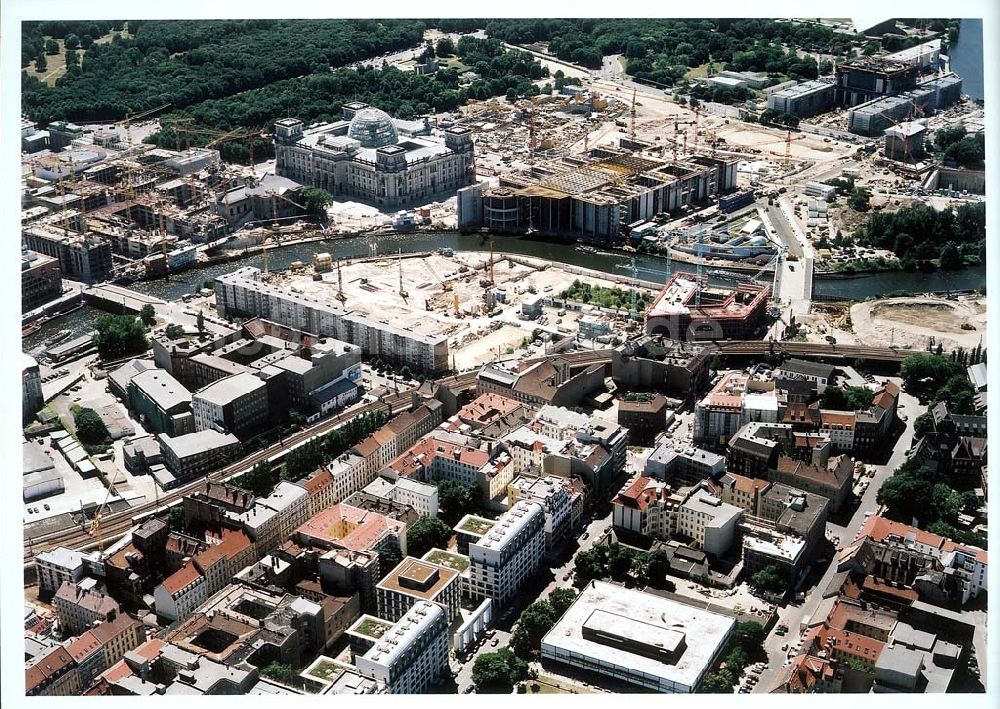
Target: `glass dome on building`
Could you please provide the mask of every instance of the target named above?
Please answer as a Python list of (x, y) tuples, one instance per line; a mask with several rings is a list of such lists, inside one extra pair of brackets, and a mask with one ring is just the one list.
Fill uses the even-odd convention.
[(389, 115), (383, 111), (376, 108), (366, 107), (355, 114), (351, 121), (348, 132), (349, 137), (359, 141), (364, 148), (377, 148), (397, 143), (398, 135), (396, 127)]

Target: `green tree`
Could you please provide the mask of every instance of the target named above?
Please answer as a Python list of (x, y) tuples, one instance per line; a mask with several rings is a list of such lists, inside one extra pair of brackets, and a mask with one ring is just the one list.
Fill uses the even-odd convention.
[(868, 210), (870, 206), (870, 193), (866, 188), (856, 187), (852, 192), (848, 202), (848, 206), (855, 211), (863, 212)]
[(94, 340), (101, 358), (105, 360), (113, 360), (122, 358), (130, 355), (144, 353), (148, 348), (145, 326), (132, 315), (106, 315), (98, 318), (94, 323), (96, 331)]
[(456, 50), (454, 43), (449, 37), (444, 37), (438, 41), (435, 49), (437, 57), (441, 58), (451, 56), (455, 54)]
[(574, 560), (574, 574), (578, 582), (585, 582), (590, 580), (603, 578), (607, 573), (607, 568), (599, 552), (595, 549), (591, 549), (577, 554)]
[(478, 510), (481, 497), (481, 490), (475, 483), (465, 484), (445, 479), (438, 484), (438, 499), (441, 510), (440, 516), (447, 524), (454, 525), (463, 517)]
[(769, 565), (751, 576), (751, 583), (760, 589), (769, 592), (780, 593), (787, 590), (789, 581), (786, 574), (781, 568), (774, 565)]
[(379, 561), (380, 575), (383, 578), (402, 562), (403, 558), (400, 550), (396, 546), (391, 546), (379, 552)]
[(145, 325), (150, 326), (154, 325), (156, 320), (156, 315), (154, 306), (150, 304), (145, 304), (140, 311), (140, 319)]
[(175, 505), (170, 507), (167, 514), (166, 522), (172, 531), (180, 532), (184, 532), (186, 527), (183, 509), (182, 505)]
[(232, 483), (236, 486), (252, 492), (255, 496), (265, 496), (270, 494), (279, 480), (279, 475), (276, 469), (272, 468), (271, 463), (265, 460), (255, 464), (252, 469), (234, 479)]
[(286, 477), (290, 480), (297, 480), (317, 469), (326, 459), (321, 442), (313, 440), (290, 451), (286, 456), (285, 461)]
[(179, 325), (171, 323), (166, 326), (165, 331), (165, 336), (171, 340), (178, 339), (184, 336), (184, 328)]
[(542, 638), (553, 626), (557, 619), (553, 606), (548, 600), (532, 602), (521, 614), (512, 634), (510, 644), (512, 649), (522, 658), (532, 658), (537, 654)]
[(90, 35), (86, 34), (80, 38), (80, 44), (83, 49), (89, 49), (94, 43), (94, 39)]
[(724, 670), (714, 672), (710, 672), (706, 674), (697, 689), (697, 693), (720, 694), (732, 694), (735, 682), (733, 676)]
[(548, 601), (552, 609), (556, 619), (562, 616), (574, 602), (578, 594), (573, 588), (556, 588), (549, 594)]
[(821, 401), (824, 408), (839, 410), (857, 410), (866, 408), (871, 405), (874, 398), (874, 391), (866, 387), (860, 386), (849, 386), (844, 388), (836, 387), (827, 387), (821, 396)]
[(935, 134), (934, 142), (938, 149), (943, 151), (953, 144), (963, 139), (967, 134), (967, 130), (963, 124), (957, 124), (957, 125), (946, 127), (938, 130)]
[(203, 311), (199, 310), (197, 316), (196, 324), (200, 336), (204, 336), (205, 332), (205, 326), (204, 315)]
[(412, 556), (421, 557), (428, 551), (434, 548), (446, 548), (453, 533), (451, 528), (442, 521), (436, 517), (422, 516), (410, 526), (406, 533), (408, 553)]
[(90, 408), (77, 407), (73, 411), (74, 423), (77, 437), (82, 444), (89, 445), (102, 445), (110, 441), (110, 435), (103, 421), (97, 412)]
[(64, 44), (67, 49), (77, 49), (81, 46), (81, 42), (79, 37), (75, 34), (70, 33), (66, 35), (64, 39)]
[(325, 219), (327, 215), (326, 207), (334, 201), (332, 195), (324, 189), (312, 187), (304, 187), (300, 193), (300, 197), (302, 204), (310, 215)]
[(300, 679), (297, 674), (291, 666), (287, 664), (278, 662), (271, 662), (260, 671), (261, 675), (269, 679), (291, 686), (296, 686), (300, 683)]
[(745, 649), (748, 653), (753, 654), (761, 648), (765, 637), (765, 633), (763, 627), (759, 622), (753, 621), (745, 621), (743, 622), (737, 622), (734, 626), (732, 642)]
[(47, 61), (45, 53), (39, 53), (35, 59), (35, 72), (41, 73), (47, 70)]
[(57, 55), (60, 50), (59, 45), (57, 41), (53, 39), (46, 39), (44, 45), (44, 50), (46, 55), (52, 56)]
[(502, 693), (511, 693), (514, 684), (528, 677), (528, 664), (507, 648), (503, 648), (495, 653), (485, 653), (478, 656), (475, 661), (471, 677), (481, 692)]
[(939, 260), (940, 268), (944, 270), (954, 270), (963, 267), (963, 261), (955, 242), (948, 242), (942, 249), (940, 253)]

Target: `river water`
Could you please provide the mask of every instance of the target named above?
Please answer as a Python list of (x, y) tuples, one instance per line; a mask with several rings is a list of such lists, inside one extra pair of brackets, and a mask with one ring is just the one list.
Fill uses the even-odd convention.
[(949, 53), (950, 69), (963, 78), (963, 92), (974, 99), (984, 99), (984, 88), (983, 67), (984, 63), (982, 19), (974, 18), (961, 19), (958, 41)]
[[(328, 252), (335, 258), (356, 258), (370, 255), (374, 243), (379, 254), (391, 255), (400, 250), (405, 253), (450, 248), (456, 251), (484, 251), (489, 249), (489, 240), (479, 235), (463, 235), (453, 232), (398, 234), (345, 238), (294, 245), (270, 250), (268, 258), (270, 270), (285, 270), (294, 261), (311, 262), (314, 253)], [(939, 291), (977, 288), (985, 283), (985, 265), (950, 272), (916, 273), (888, 272), (865, 275), (849, 279), (815, 279), (814, 292), (817, 297), (827, 296), (860, 300), (898, 291)], [(527, 256), (601, 271), (627, 279), (631, 271), (631, 257), (625, 254), (580, 251), (572, 244), (558, 244), (531, 238), (495, 237), (494, 251)], [(243, 259), (190, 270), (164, 279), (136, 282), (130, 288), (171, 301), (191, 292), (217, 276), (247, 265), (263, 268), (262, 256), (254, 255)], [(49, 323), (24, 341), (26, 351), (65, 328), (82, 334), (99, 311), (86, 307)], [(672, 271), (693, 270), (694, 266), (638, 254), (635, 258), (637, 277), (643, 281), (664, 282)]]

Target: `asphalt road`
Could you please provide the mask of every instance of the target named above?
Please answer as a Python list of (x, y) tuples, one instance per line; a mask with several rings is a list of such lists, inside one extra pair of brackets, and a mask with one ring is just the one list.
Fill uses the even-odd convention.
[[(828, 523), (827, 534), (840, 537), (840, 547), (848, 545), (860, 530), (866, 518), (866, 511), (874, 514), (877, 507), (876, 498), (879, 489), (884, 482), (906, 458), (906, 451), (911, 447), (913, 435), (913, 423), (923, 409), (915, 397), (901, 392), (898, 412), (900, 416), (906, 415), (908, 419), (888, 461), (883, 465), (867, 465), (876, 472), (871, 484), (865, 492), (851, 520), (844, 526)], [(800, 639), (799, 626), (802, 620), (811, 618), (822, 600), (823, 593), (836, 572), (836, 561), (834, 557), (830, 562), (820, 581), (807, 596), (804, 602), (790, 604), (779, 610), (779, 621), (776, 626), (784, 622), (789, 628), (789, 633), (783, 637), (775, 634), (773, 630), (765, 640), (764, 646), (768, 656), (768, 667), (763, 673), (753, 692), (767, 693), (778, 672), (788, 661), (787, 652), (780, 649), (787, 642), (793, 648)]]
[[(462, 662), (455, 658), (451, 658), (452, 669), (458, 672), (455, 678), (459, 693), (465, 693), (472, 684), (472, 670), (476, 659), (480, 654), (494, 652), (509, 645), (510, 634), (522, 609), (534, 601), (546, 598), (554, 589), (572, 587), (573, 577), (569, 575), (573, 568), (575, 555), (581, 551), (589, 550), (601, 537), (605, 529), (611, 525), (611, 512), (588, 523), (577, 538), (577, 547), (570, 554), (567, 550), (568, 559), (559, 566), (551, 569), (552, 579), (538, 593), (533, 590), (518, 598), (517, 603), (503, 613), (493, 627), (495, 634), (494, 638), (481, 640), (474, 653)], [(492, 644), (494, 639), (498, 641), (496, 645)]]

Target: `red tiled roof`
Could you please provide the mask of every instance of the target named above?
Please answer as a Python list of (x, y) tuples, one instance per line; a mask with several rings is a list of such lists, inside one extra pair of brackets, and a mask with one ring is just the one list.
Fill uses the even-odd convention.
[(41, 684), (47, 679), (57, 674), (75, 661), (65, 647), (57, 646), (33, 665), (25, 670), (26, 691), (30, 692)]
[(825, 624), (815, 628), (811, 633), (819, 649), (832, 649), (875, 663), (885, 646), (884, 642), (851, 632), (830, 627)]
[(419, 475), (421, 465), (428, 468), (432, 466), (436, 457), (444, 457), (476, 469), (482, 469), (489, 461), (489, 453), (483, 450), (470, 448), (446, 441), (430, 437), (420, 440), (408, 450), (391, 462), (388, 467), (402, 476), (410, 477)]
[(93, 632), (87, 631), (66, 645), (66, 648), (75, 661), (79, 662), (83, 659), (101, 648), (103, 644)]
[(110, 684), (114, 684), (125, 678), (134, 674), (132, 670), (124, 660), (120, 660), (102, 673), (99, 678)]
[(162, 584), (167, 591), (172, 597), (177, 595), (197, 580), (202, 574), (191, 561), (187, 561), (180, 569), (163, 580)]
[(495, 420), (511, 413), (521, 406), (519, 402), (496, 393), (488, 392), (479, 396), (457, 412), (457, 418), (462, 421), (469, 422), (474, 422), (481, 425), (487, 425)]
[(93, 627), (89, 632), (102, 644), (106, 643), (123, 632), (131, 626), (138, 625), (137, 621), (125, 613), (120, 613), (113, 620), (101, 622)]
[(640, 476), (628, 487), (620, 491), (612, 503), (617, 504), (643, 511), (648, 508), (649, 504), (657, 499), (658, 493), (662, 494), (668, 490), (665, 486), (648, 477)]
[(367, 551), (391, 529), (400, 532), (406, 528), (405, 523), (384, 516), (380, 514), (349, 505), (338, 503), (319, 512), (296, 530), (297, 533), (309, 538), (322, 541), (355, 551)]
[(298, 483), (302, 487), (312, 496), (329, 484), (333, 482), (332, 474), (325, 468), (318, 471), (306, 480)]
[(824, 410), (820, 410), (820, 422), (821, 426), (839, 426), (844, 428), (853, 429), (856, 423), (856, 414), (853, 412), (848, 412)]
[(981, 564), (986, 565), (988, 554), (986, 550), (976, 547), (957, 543), (951, 540), (946, 540), (942, 547), (942, 552), (960, 551), (974, 557)]
[(244, 531), (240, 530), (232, 530), (224, 528), (222, 541), (217, 547), (222, 554), (229, 560), (239, 555), (252, 545), (251, 541)]
[(918, 528), (875, 515), (872, 515), (867, 519), (858, 533), (857, 538), (867, 537), (877, 542), (881, 542), (890, 536), (903, 537), (912, 534), (916, 542), (937, 549), (941, 549), (946, 541), (945, 538)]

